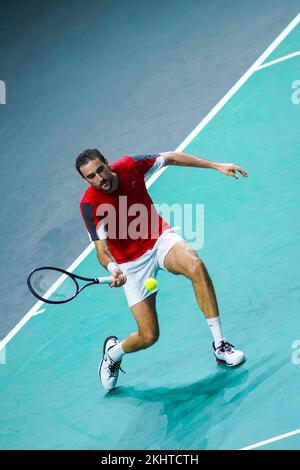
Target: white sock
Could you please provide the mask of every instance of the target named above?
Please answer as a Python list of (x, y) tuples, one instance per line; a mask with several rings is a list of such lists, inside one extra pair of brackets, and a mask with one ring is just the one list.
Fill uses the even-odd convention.
[(214, 341), (215, 347), (219, 346), (218, 345), (224, 338), (220, 321), (220, 317), (218, 315), (217, 317), (209, 318), (206, 319), (209, 327), (211, 331)]
[(124, 341), (120, 342), (116, 345), (112, 347), (108, 350), (108, 354), (111, 359), (116, 362), (119, 362), (122, 358), (125, 353), (122, 347), (123, 342)]

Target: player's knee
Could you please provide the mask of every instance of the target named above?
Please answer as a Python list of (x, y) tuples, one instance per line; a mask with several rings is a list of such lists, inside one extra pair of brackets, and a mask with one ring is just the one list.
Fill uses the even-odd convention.
[(197, 279), (205, 274), (205, 266), (201, 259), (199, 258), (194, 258), (190, 263), (188, 269), (188, 277), (192, 280)]
[(159, 337), (159, 333), (154, 331), (155, 332), (149, 331), (151, 332), (144, 332), (141, 336), (142, 341), (144, 349), (145, 348), (147, 348), (151, 346), (158, 341)]

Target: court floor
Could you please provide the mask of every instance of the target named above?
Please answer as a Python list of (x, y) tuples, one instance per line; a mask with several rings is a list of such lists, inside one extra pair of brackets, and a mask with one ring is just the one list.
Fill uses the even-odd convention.
[[(123, 367), (127, 375), (120, 374), (119, 387), (107, 395), (99, 384), (97, 368), (103, 341), (110, 333), (122, 338), (136, 328), (121, 290), (95, 287), (88, 289), (73, 302), (62, 306), (35, 305), (25, 318), (1, 343), (0, 449), (238, 449), (250, 447), (261, 449), (300, 449), (299, 395), (300, 379), (300, 359), (297, 355), (299, 332), (299, 221), (298, 212), (300, 168), (297, 161), (300, 153), (299, 129), (300, 95), (297, 91), (300, 60), (300, 14), (229, 92), (178, 149), (214, 161), (233, 162), (248, 169), (249, 178), (237, 181), (210, 170), (168, 167), (149, 187), (154, 203), (204, 204), (204, 246), (199, 251), (215, 284), (225, 336), (245, 352), (248, 360), (242, 367), (230, 370), (217, 365), (212, 354), (210, 333), (196, 303), (191, 285), (185, 278), (159, 273), (158, 313), (161, 331), (160, 341), (150, 349), (124, 357)], [(101, 275), (94, 251), (88, 248), (73, 265), (75, 273), (91, 276)]]

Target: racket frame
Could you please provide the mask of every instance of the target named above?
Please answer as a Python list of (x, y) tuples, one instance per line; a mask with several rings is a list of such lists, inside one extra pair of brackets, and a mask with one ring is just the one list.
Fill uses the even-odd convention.
[[(113, 276), (104, 276), (96, 278), (89, 278), (75, 274), (60, 268), (49, 266), (43, 266), (35, 269), (31, 271), (27, 278), (27, 284), (29, 289), (34, 296), (40, 300), (46, 303), (51, 304), (61, 304), (66, 303), (72, 300), (81, 292), (87, 287), (92, 285), (108, 283), (113, 280)], [(31, 284), (31, 278), (34, 273), (40, 271), (47, 270), (45, 269), (58, 272), (71, 278), (74, 282), (76, 286), (76, 293), (71, 297), (65, 300), (59, 301), (54, 301), (44, 297), (40, 296), (34, 289)], [(76, 279), (89, 282), (80, 288), (80, 287)], [(53, 284), (53, 285), (61, 278), (59, 277)], [(50, 286), (45, 294), (50, 290), (52, 286)], [(62, 283), (65, 282), (67, 278), (62, 281)], [(54, 289), (53, 293), (56, 291)], [(50, 296), (53, 294), (51, 292)]]

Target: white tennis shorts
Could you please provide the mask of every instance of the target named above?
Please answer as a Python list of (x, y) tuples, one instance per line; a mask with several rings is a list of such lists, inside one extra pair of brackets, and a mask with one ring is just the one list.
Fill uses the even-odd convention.
[(144, 287), (144, 283), (147, 278), (156, 278), (157, 274), (159, 270), (167, 270), (164, 266), (164, 261), (165, 257), (172, 247), (178, 242), (183, 241), (183, 239), (179, 233), (176, 233), (181, 229), (178, 227), (173, 227), (163, 232), (156, 242), (152, 249), (149, 250), (143, 255), (137, 259), (126, 263), (119, 264), (120, 268), (127, 277), (127, 282), (123, 285), (129, 308), (146, 298), (150, 295), (158, 291), (158, 288), (149, 291)]

